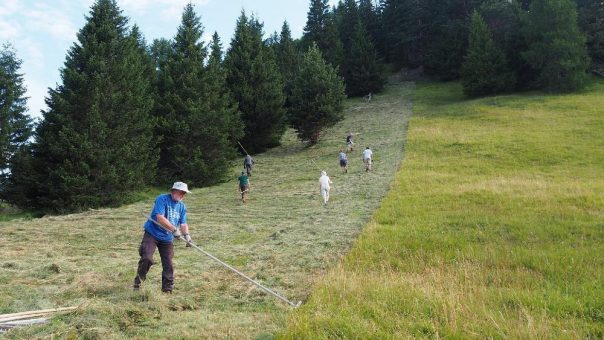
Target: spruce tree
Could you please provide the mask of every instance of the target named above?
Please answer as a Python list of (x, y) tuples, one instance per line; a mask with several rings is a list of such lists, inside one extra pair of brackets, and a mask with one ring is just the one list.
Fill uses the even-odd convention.
[(278, 65), (284, 80), (293, 78), (294, 75), (298, 66), (298, 57), (299, 55), (291, 35), (291, 31), (287, 22), (285, 21), (282, 26), (277, 47), (277, 51), (276, 56)]
[(288, 24), (284, 21), (277, 44), (275, 46), (276, 50), (275, 51), (276, 60), (284, 83), (284, 93), (286, 97), (284, 105), (287, 111), (291, 105), (291, 101), (290, 99), (292, 91), (293, 82), (298, 70), (300, 61), (300, 57), (293, 40), (291, 36), (291, 32)]
[(307, 20), (306, 24), (304, 28), (304, 33), (303, 40), (308, 42), (304, 42), (310, 47), (314, 41), (319, 47), (319, 41), (321, 43), (322, 37), (329, 13), (329, 9), (328, 5), (327, 0), (311, 0), (309, 10), (307, 16)]
[(139, 28), (135, 23), (131, 30), (129, 35), (131, 40), (136, 44), (138, 52), (140, 55), (143, 61), (144, 72), (146, 77), (149, 82), (152, 82), (155, 77), (155, 61), (150, 49), (147, 45), (146, 41)]
[(578, 0), (577, 3), (579, 11), (579, 24), (586, 36), (587, 40), (586, 42), (589, 55), (591, 57), (593, 66), (598, 69), (600, 73), (604, 76), (604, 3), (600, 0)]
[(502, 92), (511, 89), (512, 85), (512, 77), (507, 67), (503, 52), (495, 45), (491, 32), (479, 13), (475, 12), (471, 18), (469, 37), (469, 45), (462, 68), (462, 78), (463, 90), (466, 95), (474, 97)]
[(379, 57), (384, 51), (384, 42), (381, 32), (381, 25), (378, 10), (378, 8), (374, 6), (372, 0), (359, 0), (359, 12), (361, 20), (370, 38), (370, 41), (374, 46)]
[(152, 121), (149, 115), (152, 104), (146, 62), (140, 52), (140, 47), (127, 28), (128, 19), (124, 17), (114, 0), (97, 0), (92, 6), (85, 25), (77, 34), (78, 40), (69, 50), (64, 67), (61, 71), (62, 85), (50, 90), (46, 101), (49, 109), (43, 113), (43, 119), (36, 131), (36, 139), (31, 151), (32, 161), (22, 161), (23, 167), (31, 169), (31, 173), (17, 176), (14, 182), (35, 187), (22, 188), (26, 196), (21, 202), (29, 202), (33, 208), (57, 212), (79, 211), (86, 208), (117, 205), (128, 201), (128, 193), (138, 190), (151, 181), (155, 173), (156, 155), (152, 132)]
[(343, 75), (346, 85), (346, 93), (350, 96), (359, 96), (380, 91), (383, 87), (384, 82), (380, 76), (377, 61), (377, 56), (374, 48), (360, 18), (360, 15), (355, 0), (348, 0), (340, 7), (342, 19), (340, 33), (345, 52), (344, 57), (344, 62), (341, 67), (341, 74)]
[(219, 36), (217, 32), (215, 31), (212, 36), (212, 39), (210, 43), (210, 54), (208, 60), (208, 66), (216, 68), (225, 72), (222, 64), (223, 60), (222, 44)]
[(351, 47), (354, 33), (358, 25), (361, 21), (359, 12), (358, 7), (355, 0), (345, 0), (342, 2), (340, 2), (336, 10), (337, 16), (338, 30), (340, 34), (340, 40), (342, 43), (345, 53), (346, 54)]
[(161, 72), (165, 74), (161, 78), (163, 91), (159, 99), (163, 104), (155, 112), (158, 118), (161, 141), (160, 150), (159, 173), (162, 179), (187, 181), (191, 186), (201, 186), (215, 183), (224, 179), (227, 175), (230, 160), (235, 156), (235, 141), (241, 134), (241, 126), (236, 109), (226, 95), (223, 74), (214, 62), (206, 68), (203, 63), (207, 56), (207, 49), (200, 40), (203, 34), (203, 27), (191, 4), (187, 4), (184, 9), (181, 22), (173, 43), (172, 50)]
[(207, 72), (206, 90), (210, 93), (215, 93), (214, 99), (220, 106), (223, 113), (217, 112), (220, 119), (224, 121), (224, 130), (226, 134), (229, 147), (229, 152), (224, 153), (231, 159), (236, 156), (234, 151), (239, 148), (237, 142), (244, 136), (244, 125), (241, 119), (241, 114), (238, 108), (238, 104), (234, 99), (227, 86), (226, 81), (227, 73), (223, 63), (222, 45), (217, 32), (214, 32), (210, 45), (210, 55), (208, 59)]
[(444, 80), (450, 80), (459, 78), (467, 44), (469, 16), (474, 11), (473, 2), (467, 2), (462, 5), (456, 0), (427, 0), (421, 2), (422, 8), (419, 20), (422, 22), (421, 43), (420, 41), (424, 68), (426, 73), (434, 75)]
[(21, 67), (22, 61), (18, 59), (12, 45), (4, 44), (0, 50), (0, 192), (5, 187), (7, 178), (10, 174), (11, 166), (14, 157), (20, 148), (28, 143), (28, 139), (33, 135), (33, 121), (27, 114), (27, 97), (25, 97), (26, 89), (23, 83), (23, 75), (19, 73)]
[(502, 0), (490, 0), (482, 3), (478, 11), (491, 31), (493, 35), (493, 40), (496, 46), (503, 51), (509, 69), (515, 84), (515, 88), (520, 89), (525, 88), (535, 77), (534, 72), (522, 57), (521, 53), (527, 50), (528, 46), (522, 32), (522, 24), (527, 13), (521, 7), (519, 3)]
[(293, 84), (291, 102), (291, 107), (288, 118), (301, 140), (314, 144), (319, 142), (321, 131), (326, 128), (332, 126), (343, 118), (344, 85), (335, 68), (323, 60), (321, 53), (317, 46), (313, 45), (303, 56), (299, 72)]
[(284, 102), (283, 83), (276, 63), (272, 54), (262, 41), (262, 24), (255, 18), (248, 18), (243, 11), (237, 21), (236, 30), (224, 60), (227, 76), (227, 87), (235, 100), (238, 104), (244, 126), (245, 134), (242, 143), (249, 152), (260, 152), (279, 144), (282, 136), (285, 131)]
[(588, 61), (585, 44), (585, 37), (579, 29), (577, 21), (577, 11), (574, 3), (569, 0), (532, 0), (527, 22), (525, 26), (525, 35), (530, 48), (522, 55), (525, 59), (537, 73), (535, 86), (552, 91), (570, 91), (582, 88), (586, 79), (586, 72)]
[(343, 49), (337, 24), (335, 14), (329, 12), (328, 0), (311, 0), (301, 44), (303, 50), (308, 49), (314, 42), (322, 52), (324, 59), (335, 67), (341, 65), (343, 61)]
[(160, 124), (162, 113), (171, 110), (170, 105), (163, 100), (167, 95), (168, 89), (173, 86), (173, 80), (168, 71), (167, 64), (172, 54), (172, 48), (173, 42), (168, 39), (162, 38), (160, 39), (155, 39), (149, 48), (149, 52), (152, 59), (155, 72), (152, 82), (152, 90), (154, 101), (154, 106), (152, 110), (152, 115), (155, 119), (154, 134), (156, 140), (160, 141), (162, 137), (161, 124)]
[[(484, 22), (488, 27), (492, 34), (494, 42), (500, 49), (505, 50), (510, 43), (510, 39), (512, 39), (512, 33), (514, 26), (519, 26), (518, 15), (516, 11), (521, 9), (518, 4), (505, 0), (488, 0), (482, 2), (478, 9), (478, 11)], [(472, 18), (470, 18), (470, 26), (472, 23)]]
[(403, 66), (413, 68), (420, 66), (423, 62), (423, 43), (426, 32), (426, 22), (422, 19), (425, 8), (421, 6), (419, 0), (382, 0), (380, 5), (381, 13), (381, 36), (384, 41), (382, 51), (385, 60), (394, 64), (400, 67)]
[(172, 43), (169, 39), (161, 38), (159, 39), (155, 39), (149, 48), (149, 52), (153, 61), (154, 65), (154, 69), (157, 71), (164, 69), (165, 65), (169, 58), (172, 51)]

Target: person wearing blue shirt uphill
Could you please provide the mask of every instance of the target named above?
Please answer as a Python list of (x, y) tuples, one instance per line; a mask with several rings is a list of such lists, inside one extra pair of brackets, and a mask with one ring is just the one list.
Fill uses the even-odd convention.
[(184, 237), (188, 244), (192, 241), (189, 233), (189, 229), (187, 223), (187, 212), (185, 204), (182, 201), (185, 195), (190, 192), (186, 183), (176, 181), (173, 185), (169, 194), (162, 194), (157, 197), (150, 215), (153, 220), (162, 226), (161, 227), (148, 219), (144, 225), (144, 234), (139, 249), (140, 258), (138, 262), (137, 274), (134, 280), (133, 288), (136, 290), (140, 288), (141, 283), (145, 281), (147, 273), (153, 264), (153, 257), (156, 247), (160, 255), (162, 266), (162, 291), (168, 293), (172, 292), (174, 285), (174, 276), (173, 261), (174, 251), (173, 242), (174, 238)]

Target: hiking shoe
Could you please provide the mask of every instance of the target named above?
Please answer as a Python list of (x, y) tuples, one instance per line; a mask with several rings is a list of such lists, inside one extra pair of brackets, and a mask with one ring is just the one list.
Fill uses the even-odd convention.
[(135, 291), (138, 291), (140, 288), (140, 284), (135, 283), (132, 285), (132, 289)]

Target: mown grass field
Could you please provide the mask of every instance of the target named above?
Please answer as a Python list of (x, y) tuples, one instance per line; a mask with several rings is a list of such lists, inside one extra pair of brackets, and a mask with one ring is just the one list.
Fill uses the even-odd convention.
[[(5, 338), (97, 338), (101, 339), (160, 338), (241, 338), (270, 337), (284, 327), (292, 308), (269, 296), (198, 252), (181, 244), (175, 248), (175, 291), (171, 296), (160, 293), (161, 265), (152, 267), (145, 285), (140, 292), (133, 292), (131, 286), (135, 273), (144, 219), (140, 212), (150, 212), (154, 197), (117, 209), (90, 210), (84, 213), (27, 220), (0, 221), (0, 314), (68, 306), (80, 306), (75, 313), (55, 316), (49, 324), (13, 330), (5, 334)], [(411, 84), (392, 85), (368, 104), (359, 99), (346, 101), (346, 120), (326, 131), (324, 139), (318, 145), (308, 147), (296, 140), (292, 131), (287, 132), (282, 146), (255, 157), (256, 165), (251, 181), (252, 189), (248, 202), (244, 204), (239, 201), (236, 179), (241, 168), (239, 159), (229, 182), (208, 188), (196, 189), (185, 198), (194, 241), (201, 247), (293, 301), (306, 300), (316, 280), (341, 259), (386, 194), (402, 161), (404, 140), (410, 111)], [(350, 156), (350, 168), (348, 174), (341, 174), (338, 163), (338, 151), (345, 146), (345, 137), (349, 131), (360, 134), (354, 137), (358, 147)], [(334, 181), (329, 206), (323, 207), (317, 181), (324, 168)], [(361, 150), (366, 146), (373, 148), (375, 158), (374, 171), (366, 174), (362, 169)]]
[(419, 84), (413, 95), (414, 111), (409, 127), (405, 159), (391, 190), (345, 259), (318, 282), (308, 303), (289, 317), (287, 329), (279, 334), (281, 338), (301, 339), (358, 338), (398, 339), (411, 337), (450, 338), (551, 338), (604, 339), (604, 131), (604, 81), (595, 80), (585, 92), (567, 95), (523, 94), (469, 100), (462, 98), (460, 84)]

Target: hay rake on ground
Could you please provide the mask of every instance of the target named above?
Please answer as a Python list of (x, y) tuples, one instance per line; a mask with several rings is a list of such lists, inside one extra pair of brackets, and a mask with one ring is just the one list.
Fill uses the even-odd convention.
[[(226, 263), (204, 250), (200, 247), (196, 245), (192, 242), (188, 242), (181, 236), (178, 238), (205, 255), (235, 273), (242, 277), (271, 295), (277, 298), (291, 306), (297, 309), (302, 303), (302, 301), (298, 301), (298, 304), (293, 302), (265, 286), (254, 280), (245, 274)], [(148, 215), (144, 213), (141, 213), (144, 217), (156, 225), (163, 229), (167, 229), (160, 224), (154, 220)]]

